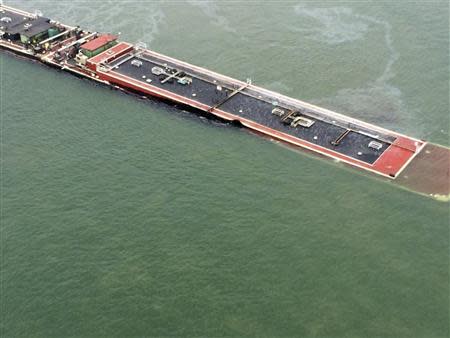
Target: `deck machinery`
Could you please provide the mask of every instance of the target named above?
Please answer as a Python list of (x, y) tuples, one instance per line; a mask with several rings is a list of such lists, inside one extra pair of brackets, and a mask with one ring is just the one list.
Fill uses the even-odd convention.
[(0, 9), (0, 47), (38, 60), (51, 66), (77, 74), (116, 88), (136, 92), (142, 95), (154, 96), (178, 103), (228, 121), (237, 121), (246, 127), (270, 137), (390, 179), (404, 186), (421, 193), (447, 199), (450, 193), (449, 181), (450, 149), (375, 126), (253, 85), (250, 80), (241, 81), (183, 62), (148, 49), (141, 43), (135, 45), (118, 40), (118, 36), (87, 31), (77, 27), (71, 27), (43, 17), (38, 13), (33, 14), (2, 5)]

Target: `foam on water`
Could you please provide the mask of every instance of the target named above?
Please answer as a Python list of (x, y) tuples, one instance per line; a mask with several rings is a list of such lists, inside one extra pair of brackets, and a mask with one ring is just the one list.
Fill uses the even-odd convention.
[(231, 26), (228, 19), (224, 16), (219, 14), (219, 9), (216, 3), (212, 1), (192, 0), (188, 0), (187, 3), (191, 5), (199, 8), (205, 15), (211, 19), (211, 23), (215, 25), (228, 32), (236, 33), (236, 29)]
[[(417, 112), (407, 108), (402, 98), (401, 90), (389, 83), (395, 76), (393, 66), (399, 60), (400, 56), (394, 46), (391, 33), (392, 28), (390, 23), (372, 16), (357, 14), (350, 8), (342, 7), (320, 8), (309, 8), (302, 4), (295, 7), (295, 13), (302, 17), (313, 21), (311, 27), (305, 28), (296, 28), (296, 30), (305, 33), (307, 38), (332, 45), (340, 45), (346, 43), (355, 43), (363, 38), (372, 30), (382, 30), (384, 37), (384, 45), (387, 51), (387, 60), (383, 71), (377, 78), (360, 88), (345, 88), (338, 91), (335, 96), (322, 98), (314, 101), (319, 105), (323, 105), (343, 113), (351, 114), (366, 121), (376, 123), (388, 128), (392, 128), (404, 132), (411, 132), (411, 130), (405, 130), (405, 126), (420, 125), (411, 121)], [(418, 126), (413, 132), (417, 135), (422, 135), (421, 131)]]
[(394, 128), (399, 131), (402, 131), (402, 125), (406, 125), (411, 126), (415, 123), (410, 121), (415, 118), (409, 109), (407, 109), (401, 97), (401, 92), (398, 88), (387, 83), (378, 84), (377, 82), (369, 83), (364, 87), (355, 89), (343, 89), (338, 91), (335, 96), (314, 100), (317, 104), (329, 107), (337, 111), (351, 114), (366, 121), (389, 128)]
[[(67, 24), (78, 25), (91, 31), (116, 33), (121, 32), (125, 34), (125, 40), (127, 39), (151, 43), (160, 32), (159, 27), (165, 22), (165, 14), (159, 3), (147, 3), (145, 12), (140, 11), (139, 2), (127, 2), (127, 7), (125, 12), (123, 4), (112, 0), (106, 0), (108, 1), (96, 2), (89, 6), (82, 6), (77, 2), (43, 2), (41, 6), (44, 11), (45, 15), (49, 15), (53, 18), (58, 19)], [(139, 20), (140, 25), (135, 25), (133, 20), (126, 20), (132, 16)]]
[(308, 28), (303, 27), (295, 29), (298, 31), (306, 34), (307, 38), (318, 41), (323, 41), (330, 44), (340, 44), (346, 42), (354, 41), (363, 38), (368, 30), (368, 23), (362, 20), (354, 20), (355, 17), (351, 8), (342, 7), (322, 8), (308, 8), (303, 3), (294, 7), (294, 12), (308, 23), (308, 20), (314, 21), (314, 25), (308, 26)]
[(140, 25), (140, 32), (142, 37), (141, 40), (148, 43), (152, 42), (159, 33), (160, 31), (160, 27), (165, 20), (165, 14), (160, 7), (155, 9), (156, 10), (150, 11), (151, 15), (146, 17), (145, 22), (146, 26)]

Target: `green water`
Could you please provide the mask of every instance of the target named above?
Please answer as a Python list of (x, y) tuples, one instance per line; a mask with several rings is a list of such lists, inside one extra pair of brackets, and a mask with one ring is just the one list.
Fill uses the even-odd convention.
[[(2, 178), (1, 183), (1, 337), (428, 337), (449, 337), (449, 204), (423, 197), (334, 163), (299, 153), (238, 128), (202, 118), (155, 101), (141, 100), (30, 62), (1, 53)], [(67, 23), (105, 31), (121, 32), (124, 41), (145, 41), (153, 49), (241, 79), (250, 77), (259, 85), (415, 136), (449, 146), (449, 11), (447, 2), (211, 2), (11, 1), (7, 3), (29, 10), (40, 8), (44, 14)]]

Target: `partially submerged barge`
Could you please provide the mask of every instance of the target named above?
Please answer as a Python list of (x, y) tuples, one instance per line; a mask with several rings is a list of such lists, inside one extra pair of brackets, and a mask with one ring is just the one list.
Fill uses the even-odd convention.
[(448, 198), (450, 191), (449, 183), (450, 149), (432, 144), (369, 124), (253, 85), (249, 79), (244, 82), (177, 60), (148, 49), (141, 42), (135, 45), (118, 40), (118, 36), (110, 34), (101, 34), (62, 24), (44, 17), (39, 13), (28, 13), (2, 4), (0, 8), (0, 47), (38, 60), (49, 65), (114, 87), (177, 102), (228, 121), (236, 121), (246, 127), (273, 138), (390, 179), (421, 193)]

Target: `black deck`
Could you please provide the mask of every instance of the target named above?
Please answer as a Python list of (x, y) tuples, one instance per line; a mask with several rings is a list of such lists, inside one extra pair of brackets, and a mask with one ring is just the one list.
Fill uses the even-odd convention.
[[(25, 22), (29, 21), (29, 18), (25, 17), (22, 15), (3, 9), (0, 13), (0, 29), (6, 33), (9, 33), (9, 31), (18, 25)], [(10, 23), (8, 19), (5, 19), (7, 18), (11, 19)]]
[[(372, 165), (395, 139), (395, 137), (388, 135), (382, 135), (378, 132), (343, 121), (336, 121), (320, 112), (305, 109), (301, 107), (294, 107), (280, 102), (277, 98), (264, 95), (250, 89), (244, 89), (227, 100), (218, 108), (228, 113), (248, 119), (265, 126), (309, 142), (365, 162)], [(109, 64), (110, 68), (118, 64), (112, 71), (128, 76), (143, 83), (148, 83), (147, 79), (151, 80), (150, 84), (187, 98), (194, 100), (212, 107), (225, 100), (234, 90), (238, 89), (237, 85), (224, 82), (186, 67), (182, 67), (146, 54), (142, 54), (123, 62), (129, 55), (124, 56)], [(316, 122), (309, 128), (299, 126), (293, 127), (282, 123), (280, 117), (273, 115), (272, 110), (275, 106), (288, 109), (293, 109)], [(192, 79), (192, 83), (188, 85), (179, 84), (176, 80), (160, 83), (166, 76), (152, 74), (151, 69), (155, 66), (160, 66), (164, 64), (171, 68), (184, 71)], [(368, 147), (369, 141), (377, 141), (383, 145), (379, 151)], [(338, 146), (331, 144), (348, 129), (351, 129)], [(140, 60), (142, 64), (141, 68), (131, 65), (132, 60)], [(222, 85), (222, 91), (217, 90), (217, 85)], [(379, 137), (372, 137), (368, 135), (376, 135)]]
[(52, 27), (54, 27), (54, 25), (50, 23), (50, 19), (43, 17), (27, 17), (7, 10), (3, 10), (0, 14), (0, 29), (4, 32), (6, 37), (11, 37), (19, 34), (31, 37), (42, 32), (47, 30)]

